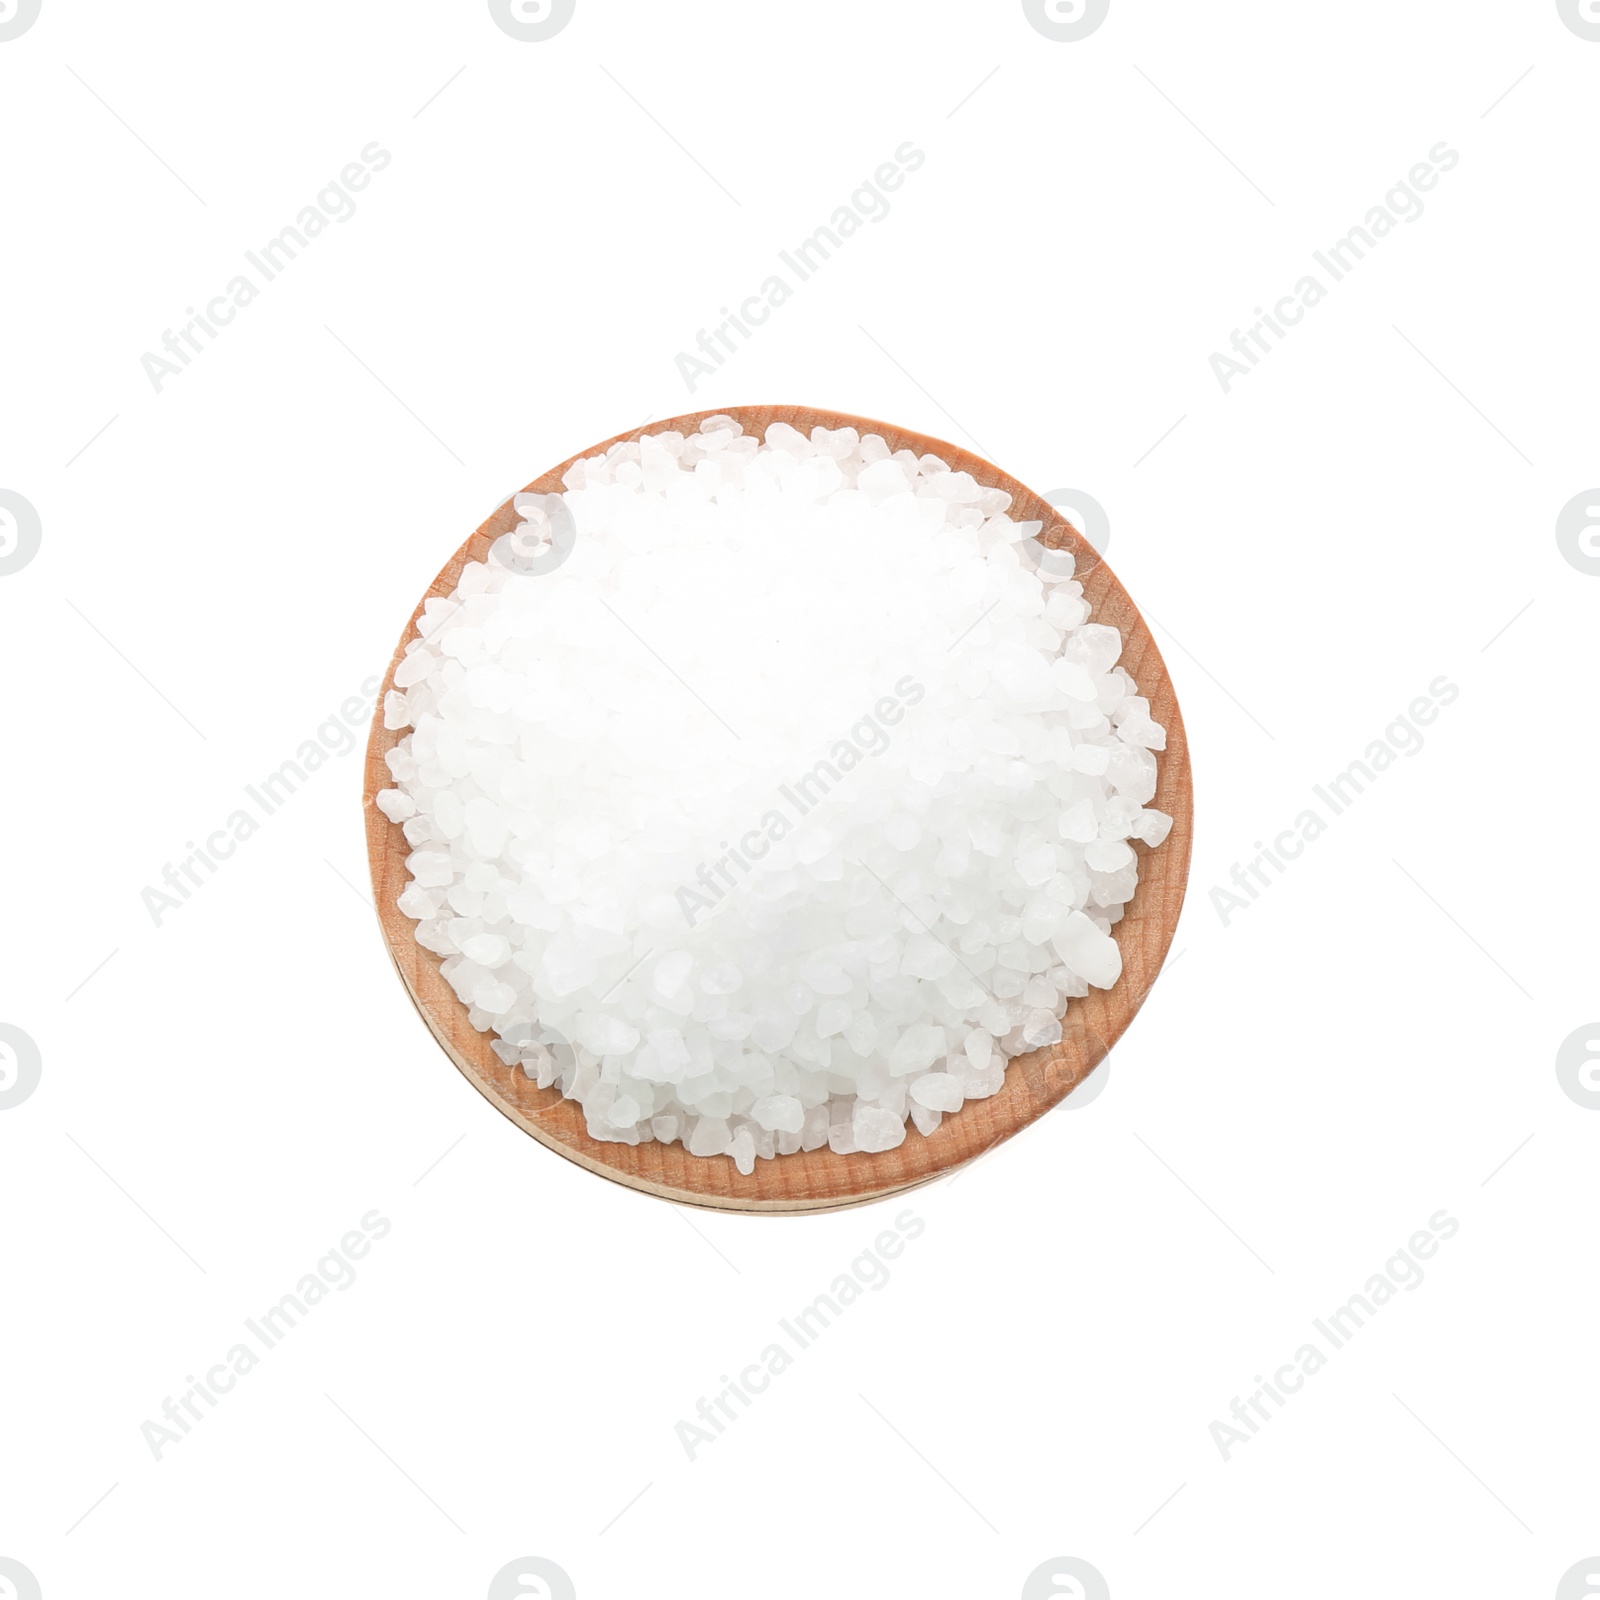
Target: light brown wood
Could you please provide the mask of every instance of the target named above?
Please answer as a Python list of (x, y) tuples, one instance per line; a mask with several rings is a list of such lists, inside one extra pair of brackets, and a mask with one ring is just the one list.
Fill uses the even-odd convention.
[[(758, 436), (777, 420), (808, 433), (816, 425), (880, 434), (892, 448), (934, 453), (952, 467), (1013, 495), (1013, 518), (1044, 521), (1043, 542), (1073, 551), (1093, 620), (1118, 627), (1124, 642), (1122, 661), (1168, 734), (1153, 805), (1175, 818), (1170, 837), (1154, 851), (1138, 844), (1140, 884), (1115, 932), (1123, 957), (1123, 975), (1113, 988), (1069, 1001), (1059, 1044), (1012, 1060), (996, 1096), (968, 1103), (926, 1138), (910, 1126), (903, 1145), (889, 1152), (836, 1155), (829, 1148), (760, 1160), (747, 1178), (728, 1157), (694, 1158), (679, 1144), (622, 1145), (590, 1139), (579, 1106), (501, 1063), (439, 972), (440, 958), (420, 947), (395, 902), (407, 883), (405, 835), (376, 808), (374, 796), (391, 781), (384, 757), (405, 733), (384, 729), (380, 695), (368, 745), (363, 797), (373, 889), (384, 939), (407, 991), (430, 1030), (455, 1065), (492, 1104), (541, 1143), (603, 1177), (676, 1202), (746, 1213), (789, 1213), (842, 1209), (902, 1192), (973, 1161), (1051, 1109), (1104, 1058), (1139, 1009), (1166, 957), (1185, 894), (1192, 838), (1192, 784), (1184, 726), (1168, 671), (1140, 613), (1104, 561), (1040, 495), (960, 446), (874, 420), (802, 407), (758, 406), (694, 413), (650, 424), (578, 453), (591, 457), (612, 443), (671, 428), (693, 432), (704, 416), (729, 414)], [(520, 522), (509, 499), (453, 555), (422, 598), (449, 595), (468, 560), (485, 560), (491, 542)], [(525, 492), (555, 493), (576, 455), (529, 484)], [(423, 606), (419, 600), (384, 679), (385, 694)]]

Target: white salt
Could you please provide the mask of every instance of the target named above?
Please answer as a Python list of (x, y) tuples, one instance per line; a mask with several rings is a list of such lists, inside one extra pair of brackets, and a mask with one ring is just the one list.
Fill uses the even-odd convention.
[(1068, 558), (1037, 546), (1041, 524), (1012, 521), (1005, 492), (848, 428), (805, 435), (776, 423), (760, 443), (720, 416), (689, 437), (667, 431), (577, 463), (561, 496), (517, 495), (521, 524), (444, 599), (430, 599), (383, 702), (385, 726), (408, 730), (388, 759), (395, 783), (376, 803), (406, 833), (411, 880), (397, 902), (504, 1063), (582, 1103), (597, 1140), (681, 1142), (697, 1157), (729, 1156), (740, 1171), (794, 1150), (885, 1152), (1002, 1087), (1010, 1058), (1058, 1042), (1069, 999), (1118, 981), (1122, 956), (1111, 931), (1136, 887), (1140, 852), (1164, 842), (1172, 820), (1149, 806), (1165, 736), (1123, 667), (1117, 630), (1093, 622)]

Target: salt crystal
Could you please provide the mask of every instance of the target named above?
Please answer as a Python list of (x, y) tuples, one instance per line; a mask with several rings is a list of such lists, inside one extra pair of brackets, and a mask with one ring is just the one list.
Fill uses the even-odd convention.
[(668, 1028), (654, 1030), (648, 1034), (649, 1045), (654, 1052), (664, 1081), (672, 1082), (681, 1077), (691, 1064), (691, 1056), (680, 1030)]
[(693, 966), (693, 957), (689, 952), (680, 950), (669, 954), (656, 964), (652, 974), (651, 982), (654, 993), (660, 998), (670, 998), (682, 986)]
[(1066, 966), (1096, 987), (1109, 988), (1120, 975), (1122, 963), (1120, 949), (1112, 938), (1103, 932), (1082, 912), (1074, 912), (1067, 918), (1062, 927), (1052, 938), (1052, 946)]
[(439, 902), (434, 898), (434, 894), (413, 882), (400, 895), (397, 900), (397, 905), (403, 915), (420, 921), (436, 916)]
[(1171, 830), (1173, 819), (1170, 815), (1154, 810), (1140, 810), (1131, 825), (1132, 835), (1151, 847), (1157, 847), (1164, 842)]
[(910, 1086), (910, 1098), (917, 1105), (940, 1112), (951, 1112), (959, 1110), (963, 1102), (963, 1094), (958, 1080), (949, 1073), (934, 1072), (923, 1075), (913, 1080)]
[(851, 1125), (854, 1142), (860, 1151), (879, 1152), (898, 1147), (906, 1137), (905, 1114), (864, 1104), (858, 1104)]
[(1080, 662), (1061, 657), (1053, 661), (1050, 670), (1052, 681), (1066, 695), (1075, 701), (1086, 702), (1095, 700), (1097, 692), (1096, 679), (1087, 667)]
[(1034, 1009), (1047, 1008), (1053, 1017), (1057, 998), (1055, 990), (1048, 978), (1041, 974), (1028, 979), (1021, 995), (1022, 1004)]
[(1087, 844), (1099, 838), (1100, 821), (1093, 800), (1087, 798), (1073, 804), (1061, 812), (1057, 820), (1058, 831), (1063, 838), (1078, 844)]
[(1017, 872), (1025, 884), (1036, 885), (1044, 883), (1054, 876), (1056, 871), (1056, 853), (1048, 842), (1042, 842), (1018, 855), (1015, 863)]
[(830, 1113), (829, 1106), (825, 1104), (809, 1109), (806, 1114), (801, 1133), (801, 1149), (808, 1151), (816, 1149), (827, 1142), (830, 1128)]
[(1037, 1009), (1029, 1012), (1022, 1026), (1023, 1039), (1030, 1049), (1043, 1047), (1057, 1043), (1062, 1037), (1062, 1024), (1053, 1009)]
[(690, 1153), (699, 1156), (721, 1155), (727, 1149), (732, 1137), (726, 1120), (718, 1117), (702, 1116), (695, 1120), (689, 1132), (688, 1145)]
[(755, 1142), (748, 1124), (742, 1124), (732, 1137), (726, 1151), (733, 1159), (740, 1174), (748, 1175), (753, 1171), (756, 1154)]
[(588, 1015), (581, 1019), (575, 1030), (575, 1038), (579, 1044), (601, 1056), (623, 1055), (633, 1050), (639, 1042), (640, 1035), (637, 1029), (617, 1017), (603, 1015)]
[(1005, 1067), (1004, 1061), (998, 1057), (987, 1067), (980, 1069), (974, 1067), (964, 1058), (957, 1058), (952, 1061), (953, 1075), (961, 1087), (964, 1097), (968, 1099), (987, 1098), (998, 1092), (1004, 1081)]
[(493, 934), (480, 934), (463, 939), (460, 946), (462, 953), (470, 960), (484, 967), (495, 967), (504, 963), (510, 956), (510, 943), (504, 936)]
[(1134, 861), (1133, 851), (1122, 840), (1098, 838), (1088, 844), (1084, 853), (1085, 862), (1093, 870), (1099, 872), (1115, 872)]
[(398, 789), (388, 788), (378, 792), (374, 799), (379, 808), (390, 821), (402, 822), (417, 815), (418, 808), (414, 799), (409, 795)]
[(840, 1155), (855, 1153), (859, 1149), (852, 1124), (847, 1122), (842, 1124), (830, 1125), (827, 1131), (826, 1142), (833, 1153)]
[(803, 1128), (805, 1114), (799, 1100), (789, 1095), (770, 1095), (754, 1102), (750, 1109), (750, 1114), (763, 1129), (800, 1133)]
[(921, 1023), (912, 1025), (901, 1032), (889, 1058), (889, 1066), (891, 1074), (899, 1076), (922, 1070), (943, 1054), (946, 1048), (946, 1035), (943, 1027)]

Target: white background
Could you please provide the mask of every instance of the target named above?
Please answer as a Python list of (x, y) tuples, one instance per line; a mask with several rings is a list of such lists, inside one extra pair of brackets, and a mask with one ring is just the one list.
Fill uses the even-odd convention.
[[(1048, 1557), (1092, 1561), (1117, 1596), (1553, 1595), (1563, 1572), (1600, 1549), (1594, 1337), (1599, 1118), (1560, 1090), (1558, 1044), (1595, 1017), (1594, 681), (1600, 584), (1557, 550), (1557, 511), (1600, 480), (1594, 121), (1600, 54), (1547, 4), (1114, 4), (1092, 38), (1052, 43), (1012, 3), (766, 6), (585, 0), (556, 39), (517, 43), (478, 5), (45, 4), (37, 24), (0, 48), (0, 482), (39, 510), (41, 553), (0, 585), (6, 740), (1, 1016), (41, 1049), (39, 1089), (0, 1118), (0, 1552), (66, 1596), (479, 1596), (513, 1557), (557, 1561), (581, 1596), (1014, 1596)], [(653, 416), (773, 400), (874, 414), (976, 447), (1038, 489), (1080, 488), (1108, 509), (1111, 565), (1155, 623), (1189, 722), (1198, 808), (1193, 878), (1171, 968), (1112, 1057), (1109, 1085), (952, 1181), (883, 1207), (803, 1220), (688, 1214), (593, 1178), (536, 1145), (482, 1101), (431, 1042), (390, 969), (366, 897), (357, 753), (332, 760), (158, 928), (140, 895), (385, 664), (416, 598), (459, 541), (511, 491), (572, 452)], [(673, 1429), (909, 1206), (926, 1224), (894, 1269), (692, 1464)], [(349, 1291), (333, 1294), (158, 1463), (140, 1430), (373, 1207), (393, 1222)], [(673, 360), (908, 139), (927, 163), (752, 340), (691, 395)], [(1442, 673), (1460, 698), (1259, 900), (1224, 926), (1208, 895)], [(1460, 1232), (1260, 1433), (1225, 1462), (1207, 1430), (1443, 1207)], [(375, 139), (393, 160), (333, 225), (158, 394), (140, 360)], [(1443, 140), (1460, 164), (1228, 395), (1207, 362)]]

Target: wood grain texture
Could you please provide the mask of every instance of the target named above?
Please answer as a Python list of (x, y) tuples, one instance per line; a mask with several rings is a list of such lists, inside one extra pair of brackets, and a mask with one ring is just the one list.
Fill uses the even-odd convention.
[[(491, 1103), (538, 1141), (596, 1174), (675, 1202), (744, 1213), (792, 1213), (839, 1209), (880, 1199), (930, 1181), (980, 1157), (1055, 1106), (1102, 1059), (1130, 1023), (1162, 968), (1182, 906), (1192, 848), (1192, 782), (1184, 726), (1170, 678), (1146, 623), (1105, 562), (1040, 495), (960, 446), (870, 419), (802, 407), (756, 406), (686, 414), (616, 436), (552, 468), (520, 492), (557, 493), (572, 462), (648, 432), (694, 431), (705, 416), (730, 415), (757, 436), (777, 420), (799, 429), (852, 427), (881, 435), (891, 448), (929, 453), (1014, 497), (1010, 516), (1044, 522), (1043, 543), (1073, 551), (1093, 620), (1119, 628), (1124, 644), (1121, 659), (1167, 733), (1153, 806), (1173, 816), (1171, 836), (1154, 851), (1139, 844), (1139, 887), (1114, 933), (1124, 958), (1122, 976), (1112, 989), (1069, 1001), (1061, 1042), (1011, 1061), (1001, 1090), (989, 1099), (969, 1102), (926, 1137), (909, 1125), (905, 1143), (891, 1151), (837, 1156), (829, 1148), (760, 1160), (747, 1178), (728, 1157), (694, 1158), (679, 1144), (614, 1145), (589, 1138), (580, 1107), (500, 1062), (438, 970), (442, 959), (416, 944), (413, 924), (395, 906), (408, 881), (404, 832), (374, 805), (376, 793), (392, 783), (384, 758), (406, 732), (383, 727), (382, 700), (422, 611), (422, 600), (407, 623), (384, 680), (367, 750), (363, 798), (373, 890), (382, 932), (405, 988), (432, 1033), (454, 1064)], [(492, 541), (520, 523), (509, 498), (453, 555), (422, 598), (449, 596), (468, 560), (485, 561)]]

